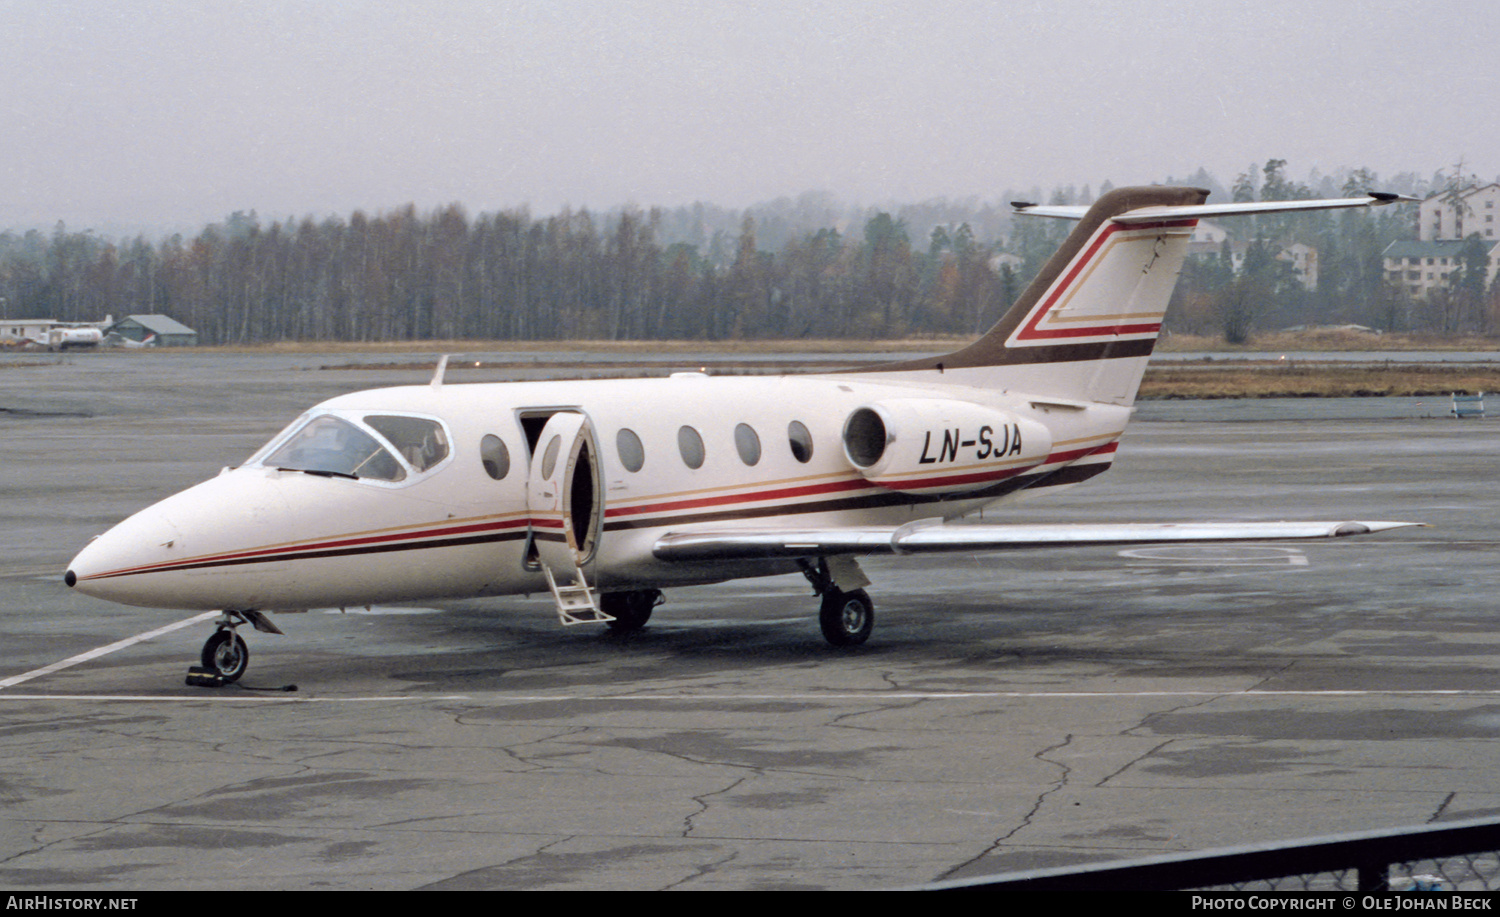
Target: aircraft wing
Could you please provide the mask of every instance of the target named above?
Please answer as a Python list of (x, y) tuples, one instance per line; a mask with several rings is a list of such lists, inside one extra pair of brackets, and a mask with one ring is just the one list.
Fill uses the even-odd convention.
[(653, 546), (654, 557), (666, 561), (692, 561), (888, 554), (904, 554), (1120, 545), (1294, 540), (1345, 537), (1416, 525), (1405, 522), (1316, 521), (1312, 522), (1267, 522), (1006, 525), (913, 523), (897, 527), (860, 527), (817, 529), (730, 529), (670, 532), (660, 537)]
[[(1146, 207), (1117, 214), (1111, 218), (1113, 222), (1126, 224), (1186, 218), (1197, 219), (1265, 213), (1278, 213), (1379, 206), (1399, 202), (1410, 202), (1418, 199), (1387, 192), (1369, 192), (1363, 197), (1349, 198), (1208, 204), (1173, 207)], [(1081, 220), (1088, 210), (1088, 206), (1056, 205), (1044, 205), (1022, 202), (1012, 202), (1017, 213), (1064, 219)]]

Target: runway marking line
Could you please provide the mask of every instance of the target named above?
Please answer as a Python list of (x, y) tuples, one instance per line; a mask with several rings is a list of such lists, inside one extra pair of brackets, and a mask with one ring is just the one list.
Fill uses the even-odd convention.
[(147, 695), (37, 694), (0, 694), (0, 701), (78, 701), (147, 703), (170, 702), (261, 703), (354, 703), (413, 701), (473, 701), (474, 697), (462, 695), (340, 697), (314, 697), (291, 694), (268, 694), (261, 696), (250, 694), (217, 694), (205, 691), (194, 695)]
[(11, 694), (0, 694), (0, 701), (225, 702), (258, 703), (354, 703), (412, 701), (463, 701), (489, 704), (538, 703), (695, 702), (718, 703), (745, 701), (796, 701), (800, 702), (841, 701), (881, 702), (896, 700), (1040, 699), (1231, 698), (1331, 697), (1500, 697), (1500, 689), (1433, 689), (1429, 690), (1224, 691), (1052, 692), (996, 691), (992, 692), (847, 692), (824, 694), (628, 695), (414, 695), (338, 697), (274, 694), (250, 696), (205, 691), (195, 695)]
[[(1099, 698), (1200, 697), (1297, 697), (1500, 696), (1500, 689), (1433, 689), (1429, 690), (1349, 690), (1293, 691), (1257, 690), (1229, 691), (1048, 692), (1024, 691), (952, 692), (867, 692), (700, 695), (586, 695), (566, 694), (544, 695), (490, 695), (483, 699), (491, 703), (577, 702), (633, 702), (692, 701), (715, 702), (751, 701), (894, 700)], [(0, 701), (76, 700), (138, 702), (218, 701), (271, 703), (429, 701), (473, 701), (477, 698), (467, 695), (412, 695), (373, 697), (318, 697), (279, 695), (256, 696), (199, 694), (188, 695), (0, 694)], [(209, 611), (91, 650), (16, 676), (0, 680), (0, 690), (86, 662), (212, 618), (221, 612)]]
[(210, 611), (122, 640), (16, 676), (0, 680), (0, 690), (95, 659), (219, 615), (219, 611)]

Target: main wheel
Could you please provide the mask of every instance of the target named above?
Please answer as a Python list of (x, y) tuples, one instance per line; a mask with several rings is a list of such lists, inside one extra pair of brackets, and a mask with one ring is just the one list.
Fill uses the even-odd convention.
[(649, 621), (655, 606), (660, 600), (662, 594), (657, 590), (642, 590), (626, 592), (607, 593), (600, 598), (600, 606), (602, 611), (615, 619), (606, 623), (611, 631), (617, 633), (631, 633), (643, 629)]
[(867, 593), (862, 588), (847, 593), (833, 588), (824, 594), (820, 611), (820, 627), (827, 642), (834, 646), (851, 646), (863, 644), (872, 632), (874, 621), (873, 605)]
[(230, 629), (222, 629), (215, 632), (204, 644), (201, 654), (201, 662), (203, 667), (216, 673), (227, 683), (234, 682), (242, 676), (248, 665), (249, 652), (244, 640)]

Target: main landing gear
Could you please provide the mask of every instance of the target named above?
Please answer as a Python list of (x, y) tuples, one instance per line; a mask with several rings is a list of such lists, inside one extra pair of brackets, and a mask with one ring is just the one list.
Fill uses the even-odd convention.
[(611, 632), (619, 634), (631, 633), (644, 629), (655, 607), (663, 602), (663, 595), (660, 590), (648, 589), (634, 591), (606, 593), (599, 598), (600, 609), (613, 619), (606, 623)]
[(862, 589), (844, 592), (835, 588), (823, 594), (819, 618), (820, 626), (825, 639), (831, 646), (853, 646), (863, 644), (872, 633), (874, 622), (873, 605), (867, 593)]
[(835, 647), (857, 646), (864, 643), (871, 634), (874, 624), (874, 612), (872, 600), (862, 587), (870, 584), (855, 560), (848, 557), (820, 558), (815, 562), (804, 560), (799, 561), (802, 571), (812, 585), (815, 592), (822, 597), (819, 616), (820, 627), (826, 642)]
[[(824, 639), (832, 646), (842, 647), (862, 645), (870, 637), (874, 624), (873, 602), (862, 587), (869, 584), (856, 562), (849, 557), (800, 562), (803, 572), (821, 599), (819, 622)], [(611, 618), (606, 624), (615, 635), (633, 633), (645, 628), (655, 607), (663, 601), (662, 592), (654, 589), (605, 593), (598, 598), (598, 609)]]
[(246, 643), (236, 632), (236, 628), (248, 622), (257, 630), (278, 635), (283, 633), (266, 614), (253, 610), (225, 610), (216, 623), (217, 629), (203, 645), (200, 655), (201, 666), (190, 667), (186, 685), (205, 687), (222, 687), (238, 680), (248, 667), (249, 653)]

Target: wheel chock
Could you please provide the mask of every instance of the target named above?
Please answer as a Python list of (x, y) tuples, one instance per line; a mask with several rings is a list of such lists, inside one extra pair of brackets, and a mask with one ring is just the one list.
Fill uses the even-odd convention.
[(221, 688), (229, 683), (222, 675), (210, 669), (199, 666), (191, 666), (185, 680), (187, 686)]

